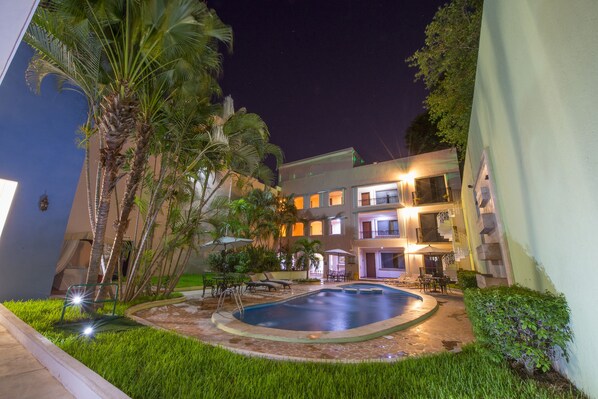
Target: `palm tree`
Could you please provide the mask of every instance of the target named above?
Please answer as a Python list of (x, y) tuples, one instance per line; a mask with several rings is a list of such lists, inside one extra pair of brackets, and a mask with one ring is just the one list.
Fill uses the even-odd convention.
[(296, 256), (296, 265), (302, 270), (306, 270), (306, 278), (309, 278), (309, 268), (318, 264), (319, 262), (318, 254), (322, 255), (321, 248), (321, 242), (318, 240), (311, 240), (308, 238), (300, 238), (294, 243), (293, 248), (293, 252)]
[[(159, 118), (161, 109), (171, 98), (201, 92), (208, 103), (211, 95), (219, 92), (214, 77), (221, 67), (217, 42), (232, 43), (232, 33), (203, 2), (192, 0), (161, 1), (107, 0), (88, 1), (54, 0), (38, 9), (27, 32), (26, 41), (37, 51), (28, 71), (29, 81), (39, 87), (45, 76), (56, 75), (61, 86), (66, 85), (81, 91), (87, 99), (89, 106), (88, 126), (85, 130), (100, 135), (100, 170), (98, 175), (99, 191), (94, 201), (89, 200), (90, 218), (94, 239), (91, 254), (87, 282), (93, 284), (99, 271), (112, 195), (126, 159), (123, 148), (128, 141), (132, 141), (133, 154), (120, 213), (117, 222), (117, 231), (109, 265), (111, 269), (120, 255), (120, 247), (147, 158), (155, 121)], [(109, 269), (104, 275), (112, 276)]]

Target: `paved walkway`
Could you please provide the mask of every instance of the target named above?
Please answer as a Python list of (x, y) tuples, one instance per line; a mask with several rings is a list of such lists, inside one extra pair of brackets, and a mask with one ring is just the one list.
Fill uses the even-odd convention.
[(41, 365), (33, 355), (26, 349), (0, 324), (0, 398), (3, 399), (41, 399), (74, 398), (63, 386), (59, 381), (55, 379), (45, 367)]
[[(194, 337), (211, 344), (223, 346), (234, 350), (251, 352), (256, 355), (266, 356), (270, 355), (292, 359), (307, 359), (317, 361), (344, 361), (389, 360), (449, 351), (458, 352), (463, 344), (474, 341), (473, 332), (464, 307), (463, 299), (461, 293), (443, 294), (433, 294), (439, 304), (439, 310), (427, 320), (410, 328), (367, 341), (352, 343), (319, 344), (279, 342), (246, 337), (229, 334), (215, 327), (211, 321), (211, 314), (215, 311), (217, 300), (208, 296), (204, 300), (199, 293), (186, 293), (188, 300), (183, 303), (148, 309), (136, 313), (137, 316), (163, 328), (175, 331), (181, 334)], [(298, 293), (323, 288), (319, 285), (293, 285), (293, 294), (289, 290), (273, 292), (259, 291), (242, 296), (245, 306), (282, 299)], [(231, 301), (227, 300), (227, 307), (232, 307)]]

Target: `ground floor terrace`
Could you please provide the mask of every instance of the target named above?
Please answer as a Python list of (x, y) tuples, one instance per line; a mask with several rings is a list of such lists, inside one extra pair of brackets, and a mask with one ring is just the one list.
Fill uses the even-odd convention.
[[(252, 356), (294, 360), (355, 362), (362, 361), (390, 361), (427, 354), (450, 351), (459, 352), (464, 344), (472, 342), (474, 338), (471, 326), (466, 314), (461, 292), (454, 292), (446, 294), (432, 293), (439, 305), (437, 311), (424, 321), (409, 328), (384, 335), (367, 341), (343, 343), (301, 343), (281, 342), (235, 335), (222, 331), (212, 323), (211, 318), (217, 307), (218, 299), (207, 296), (203, 298), (200, 291), (185, 292), (185, 302), (146, 309), (135, 313), (134, 317), (145, 324), (173, 331), (183, 335), (196, 338), (206, 343), (223, 347), (232, 351)], [(245, 306), (275, 301), (328, 287), (334, 287), (339, 284), (327, 283), (320, 285), (293, 285), (293, 290), (261, 291), (246, 293), (242, 296)], [(225, 303), (224, 310), (233, 310), (235, 306), (233, 300), (229, 299)]]

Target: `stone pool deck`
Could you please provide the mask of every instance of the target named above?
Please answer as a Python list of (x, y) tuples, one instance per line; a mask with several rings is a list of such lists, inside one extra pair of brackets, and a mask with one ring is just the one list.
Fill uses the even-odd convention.
[[(135, 316), (145, 323), (176, 332), (180, 334), (196, 338), (206, 343), (224, 347), (230, 350), (248, 355), (291, 360), (356, 362), (363, 361), (391, 361), (409, 357), (448, 351), (459, 352), (462, 345), (472, 342), (474, 338), (471, 326), (466, 314), (462, 295), (459, 291), (447, 294), (428, 293), (437, 300), (439, 306), (437, 312), (423, 322), (409, 328), (363, 342), (339, 343), (297, 343), (281, 342), (233, 335), (220, 330), (212, 323), (211, 317), (217, 307), (217, 299), (209, 296), (202, 298), (199, 291), (186, 292), (187, 301), (178, 304), (161, 306), (137, 312)], [(284, 299), (298, 294), (335, 286), (339, 284), (325, 284), (323, 285), (293, 285), (293, 290), (270, 292), (257, 290), (257, 292), (243, 294), (243, 302), (245, 306)], [(225, 309), (231, 311), (235, 308), (232, 299), (227, 299)]]

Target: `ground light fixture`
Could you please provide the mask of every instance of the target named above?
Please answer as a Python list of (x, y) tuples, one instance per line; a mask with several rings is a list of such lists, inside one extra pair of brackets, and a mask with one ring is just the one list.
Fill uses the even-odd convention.
[(88, 337), (93, 335), (94, 330), (92, 326), (87, 326), (83, 331), (83, 335), (88, 336)]

